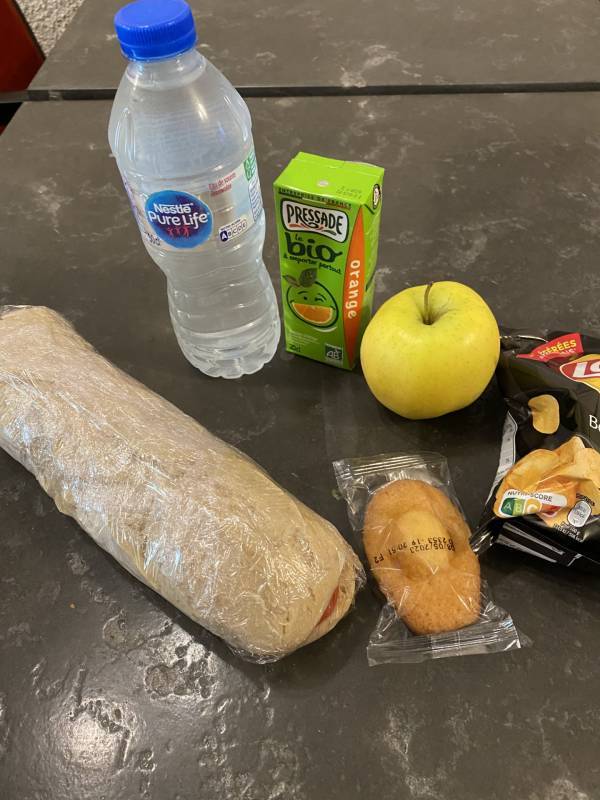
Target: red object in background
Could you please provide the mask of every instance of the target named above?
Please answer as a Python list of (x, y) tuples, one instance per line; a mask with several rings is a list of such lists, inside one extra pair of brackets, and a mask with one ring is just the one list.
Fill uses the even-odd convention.
[(44, 56), (19, 8), (13, 0), (0, 0), (0, 92), (12, 92), (26, 89), (35, 74), (43, 62)]

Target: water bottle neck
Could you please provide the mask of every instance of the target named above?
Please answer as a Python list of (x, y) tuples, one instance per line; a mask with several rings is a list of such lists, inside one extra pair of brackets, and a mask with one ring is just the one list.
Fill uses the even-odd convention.
[(149, 61), (129, 61), (126, 72), (130, 81), (136, 85), (170, 87), (187, 83), (197, 77), (205, 68), (206, 60), (202, 54), (194, 47), (171, 58)]

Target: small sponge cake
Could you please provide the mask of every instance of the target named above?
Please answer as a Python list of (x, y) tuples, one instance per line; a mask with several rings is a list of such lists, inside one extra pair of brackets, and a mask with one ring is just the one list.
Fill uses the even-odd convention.
[(444, 492), (422, 481), (403, 479), (390, 482), (374, 494), (367, 507), (363, 535), (364, 547), (372, 572), (385, 596), (408, 627), (416, 634), (433, 634), (462, 628), (477, 621), (480, 611), (480, 576), (479, 563), (469, 544), (470, 531), (462, 515)]

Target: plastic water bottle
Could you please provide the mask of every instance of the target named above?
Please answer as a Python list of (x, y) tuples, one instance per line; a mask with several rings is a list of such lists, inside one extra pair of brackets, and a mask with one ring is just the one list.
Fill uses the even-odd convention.
[(229, 81), (195, 48), (196, 32), (191, 10), (183, 0), (139, 0), (122, 8), (115, 17), (115, 26), (123, 54), (130, 60), (114, 100), (109, 127), (109, 140), (148, 253), (167, 276), (169, 308), (173, 326), (183, 354), (196, 367), (208, 375), (234, 378), (257, 371), (274, 356), (281, 332), (274, 290), (262, 258), (265, 223), (248, 107)]

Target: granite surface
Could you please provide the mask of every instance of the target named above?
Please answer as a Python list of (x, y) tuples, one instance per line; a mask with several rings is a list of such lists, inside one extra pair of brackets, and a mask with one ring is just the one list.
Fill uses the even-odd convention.
[[(597, 0), (509, 0), (503, 3), (462, 0), (458, 3), (441, 0), (351, 0), (299, 0), (295, 2), (252, 0), (192, 0), (202, 50), (239, 88), (268, 92), (281, 87), (304, 92), (308, 87), (343, 88), (377, 86), (413, 90), (452, 85), (593, 84), (600, 85), (600, 20)], [(32, 83), (32, 88), (60, 94), (62, 90), (115, 90), (124, 68), (111, 19), (124, 0), (86, 0)]]
[(19, 0), (19, 7), (26, 19), (37, 41), (45, 54), (49, 52), (63, 33), (81, 4), (82, 0)]
[[(124, 571), (51, 502), (25, 470), (0, 451), (0, 796), (5, 800), (216, 800), (346, 800), (359, 797), (377, 800), (594, 800), (600, 796), (597, 744), (600, 733), (600, 591), (597, 577), (551, 567), (497, 548), (486, 555), (482, 566), (497, 598), (535, 642), (531, 649), (500, 655), (449, 659), (418, 665), (368, 668), (364, 648), (378, 615), (379, 602), (368, 588), (359, 595), (356, 608), (328, 637), (269, 667), (247, 664)], [(330, 462), (335, 458), (395, 450), (437, 449), (448, 456), (456, 488), (472, 524), (477, 520), (495, 470), (504, 407), (494, 384), (471, 408), (433, 422), (409, 423), (382, 409), (369, 393), (359, 371), (348, 373), (279, 352), (262, 372), (231, 383), (208, 379), (189, 366), (178, 350), (169, 322), (163, 278), (143, 249), (106, 142), (108, 102), (25, 104), (0, 139), (3, 213), (0, 219), (0, 303), (44, 303), (64, 313), (103, 354), (260, 462), (276, 479), (351, 536), (343, 505), (336, 497)], [(488, 300), (502, 324), (597, 329), (598, 249), (600, 230), (600, 110), (596, 94), (254, 100), (250, 103), (268, 218), (265, 258), (272, 275), (277, 273), (270, 183), (297, 149), (372, 161), (386, 167), (376, 302), (413, 283), (450, 277), (469, 283)]]

